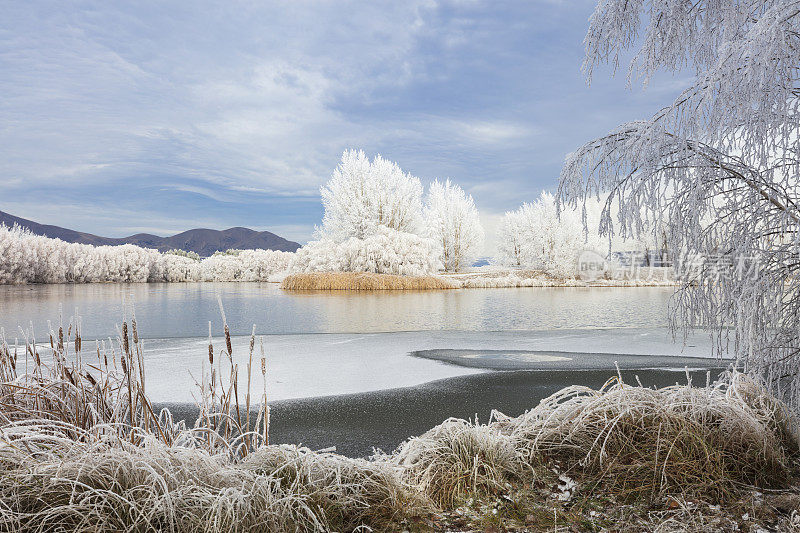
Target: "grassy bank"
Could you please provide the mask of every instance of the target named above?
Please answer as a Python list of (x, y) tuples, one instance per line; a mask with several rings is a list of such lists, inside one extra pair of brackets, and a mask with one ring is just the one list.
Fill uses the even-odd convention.
[(362, 530), (459, 531), (494, 529), (540, 531), (612, 529), (650, 531), (790, 529), (800, 525), (797, 428), (794, 416), (750, 378), (733, 373), (725, 381), (701, 387), (678, 385), (657, 389), (626, 385), (615, 377), (599, 390), (568, 386), (516, 418), (495, 412), (486, 423), (450, 419), (393, 450), (360, 460), (297, 446), (269, 444), (267, 390), (252, 394), (247, 385), (253, 371), (267, 373), (266, 361), (253, 335), (245, 369), (233, 363), (229, 334), (221, 347), (209, 343), (207, 368), (199, 382), (199, 414), (193, 425), (173, 421), (170, 411), (154, 413), (147, 396), (141, 341), (134, 322), (123, 324), (116, 345), (85, 350), (76, 327), (59, 328), (42, 344), (29, 337), (25, 346), (0, 348), (0, 530), (29, 531), (163, 530), (168, 531), (345, 531)]

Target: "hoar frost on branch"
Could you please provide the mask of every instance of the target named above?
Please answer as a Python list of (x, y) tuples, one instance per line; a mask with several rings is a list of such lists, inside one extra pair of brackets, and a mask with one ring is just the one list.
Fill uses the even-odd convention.
[(484, 239), (484, 232), (480, 222), (478, 212), (471, 196), (466, 194), (461, 187), (448, 181), (442, 182), (436, 179), (430, 186), (424, 211), (424, 216), (428, 236), (436, 242), (441, 250), (441, 259), (444, 270), (457, 272), (472, 264), (482, 250)]
[[(604, 234), (637, 235), (648, 226), (664, 228), (670, 251), (679, 261), (683, 285), (673, 301), (671, 319), (675, 328), (705, 327), (716, 333), (718, 349), (732, 349), (747, 370), (766, 379), (770, 388), (797, 408), (800, 404), (800, 271), (798, 228), (800, 224), (800, 115), (798, 108), (800, 85), (800, 1), (670, 0), (604, 0), (598, 3), (586, 39), (587, 58), (583, 68), (589, 79), (595, 66), (604, 62), (617, 63), (620, 52), (642, 42), (630, 66), (629, 79), (648, 79), (659, 69), (676, 70), (689, 66), (696, 70), (696, 80), (676, 100), (647, 121), (629, 123), (569, 154), (560, 178), (559, 198), (570, 207), (605, 192), (610, 193), (599, 226)], [(612, 218), (610, 206), (613, 201), (620, 207)]]

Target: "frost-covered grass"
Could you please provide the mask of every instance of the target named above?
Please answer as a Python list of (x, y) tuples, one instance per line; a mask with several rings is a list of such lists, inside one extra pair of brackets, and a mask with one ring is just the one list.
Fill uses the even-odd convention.
[(267, 390), (252, 394), (247, 385), (252, 371), (267, 373), (266, 358), (252, 335), (246, 369), (233, 363), (227, 325), (223, 347), (209, 345), (207, 366), (199, 380), (199, 416), (192, 426), (173, 421), (169, 410), (154, 414), (147, 396), (141, 341), (134, 320), (123, 323), (114, 346), (83, 347), (77, 322), (50, 332), (47, 343), (36, 342), (30, 334), (22, 346), (0, 345), (0, 529), (20, 531), (168, 530), (173, 531), (313, 531), (475, 529), (490, 527), (553, 529), (564, 525), (593, 529), (626, 523), (625, 529), (672, 531), (681, 521), (697, 529), (740, 523), (745, 512), (752, 524), (778, 524), (787, 531), (800, 508), (800, 493), (796, 490), (798, 459), (797, 419), (754, 380), (733, 372), (723, 381), (701, 387), (678, 385), (657, 390), (624, 384), (616, 377), (599, 390), (576, 386), (559, 391), (517, 418), (494, 412), (487, 424), (451, 419), (400, 446), (397, 450), (363, 459), (347, 458), (332, 452), (268, 443)]
[(387, 274), (377, 274), (365, 272), (316, 272), (314, 273), (305, 273), (291, 274), (282, 281), (281, 288), (288, 290), (429, 290), (460, 288), (458, 285), (441, 276), (399, 276)]

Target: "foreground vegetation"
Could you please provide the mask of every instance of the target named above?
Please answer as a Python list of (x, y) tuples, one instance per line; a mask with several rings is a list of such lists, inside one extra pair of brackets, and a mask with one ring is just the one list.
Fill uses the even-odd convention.
[(252, 335), (246, 369), (234, 363), (229, 331), (223, 317), (224, 344), (219, 350), (209, 341), (207, 362), (199, 384), (199, 415), (193, 426), (174, 421), (168, 409), (155, 414), (146, 394), (146, 377), (141, 341), (134, 319), (122, 323), (116, 343), (85, 349), (76, 323), (50, 332), (48, 342), (38, 344), (30, 332), (23, 347), (2, 341), (0, 359), (0, 529), (20, 531), (86, 531), (109, 530), (221, 531), (484, 530), (710, 530), (800, 529), (797, 422), (784, 405), (746, 376), (732, 372), (724, 382), (697, 387), (687, 384), (657, 390), (624, 384), (615, 377), (600, 390), (574, 386), (561, 391), (516, 418), (494, 412), (487, 424), (452, 419), (400, 445), (397, 450), (360, 460), (292, 445), (269, 444), (267, 390), (251, 395), (252, 372), (267, 373), (266, 358)]

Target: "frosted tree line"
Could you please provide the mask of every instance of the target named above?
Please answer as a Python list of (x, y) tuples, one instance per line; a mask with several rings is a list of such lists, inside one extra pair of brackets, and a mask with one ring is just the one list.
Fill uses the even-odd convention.
[(622, 53), (637, 46), (628, 71), (629, 80), (649, 80), (658, 71), (694, 70), (695, 81), (674, 100), (648, 120), (629, 123), (584, 145), (567, 157), (560, 179), (559, 199), (570, 207), (604, 192), (620, 206), (616, 217), (605, 207), (599, 226), (604, 234), (639, 234), (650, 220), (663, 226), (668, 247), (681, 264), (682, 288), (674, 299), (671, 316), (674, 328), (703, 327), (715, 332), (718, 347), (732, 350), (746, 369), (767, 382), (772, 391), (797, 407), (800, 403), (800, 278), (799, 195), (800, 147), (800, 0), (699, 0), (691, 3), (674, 0), (601, 0), (593, 14), (585, 42), (587, 52), (584, 71), (590, 81), (595, 67), (606, 62), (616, 66)]
[[(419, 179), (403, 170), (395, 163), (378, 156), (370, 160), (363, 151), (348, 150), (320, 192), (325, 213), (314, 239), (294, 253), (265, 250), (234, 250), (203, 258), (192, 252), (173, 250), (164, 253), (131, 245), (115, 246), (97, 246), (69, 243), (33, 234), (20, 228), (0, 227), (0, 283), (171, 282), (212, 281), (274, 281), (291, 272), (370, 272), (410, 276), (430, 275), (440, 271), (458, 272), (470, 267), (480, 255), (484, 241), (484, 232), (473, 198), (451, 180), (431, 182), (426, 195)], [(539, 199), (505, 215), (498, 231), (498, 253), (492, 262), (507, 267), (541, 270), (557, 278), (576, 277), (577, 259), (583, 250), (593, 250), (604, 257), (609, 252), (609, 242), (596, 231), (603, 207), (597, 202), (588, 202), (584, 209), (574, 207), (560, 210), (553, 195), (544, 192)], [(625, 244), (615, 239), (615, 249), (623, 249)]]
[[(363, 151), (347, 150), (328, 182), (321, 189), (324, 217), (315, 239), (294, 253), (265, 250), (233, 250), (202, 259), (195, 253), (175, 249), (165, 253), (132, 245), (114, 246), (96, 246), (69, 243), (33, 234), (20, 228), (0, 227), (0, 283), (171, 282), (212, 281), (275, 281), (290, 272), (370, 272), (410, 276), (429, 275), (440, 271), (459, 272), (471, 266), (481, 253), (485, 234), (473, 198), (451, 180), (431, 182), (426, 195), (419, 179), (403, 170), (395, 163), (378, 156), (370, 160)], [(559, 211), (554, 197), (544, 192), (539, 199), (505, 215), (499, 229), (499, 253), (493, 262), (507, 267), (537, 269), (559, 278), (576, 277), (577, 256), (587, 248), (605, 256), (610, 247), (595, 230), (600, 220), (600, 203), (590, 204), (583, 214), (577, 207)]]
[(293, 253), (268, 250), (240, 250), (226, 254), (218, 254), (201, 260), (198, 256), (185, 253), (163, 253), (129, 244), (118, 246), (96, 246), (85, 244), (69, 243), (56, 239), (35, 235), (23, 228), (0, 225), (0, 284), (45, 283), (138, 282), (244, 281), (266, 281), (272, 276), (287, 269)]
[[(587, 251), (607, 260), (606, 274), (611, 275), (613, 270), (622, 266), (617, 258), (609, 253), (637, 253), (627, 261), (641, 262), (646, 267), (651, 255), (660, 255), (662, 233), (658, 231), (651, 233), (641, 232), (637, 235), (615, 236), (602, 235), (599, 228), (604, 206), (603, 201), (590, 197), (583, 206), (559, 206), (556, 196), (544, 191), (534, 202), (525, 202), (518, 209), (504, 213), (498, 228), (497, 253), (494, 259), (495, 264), (510, 267), (539, 270), (558, 278), (575, 277), (579, 258)], [(648, 221), (647, 230), (651, 227)]]

